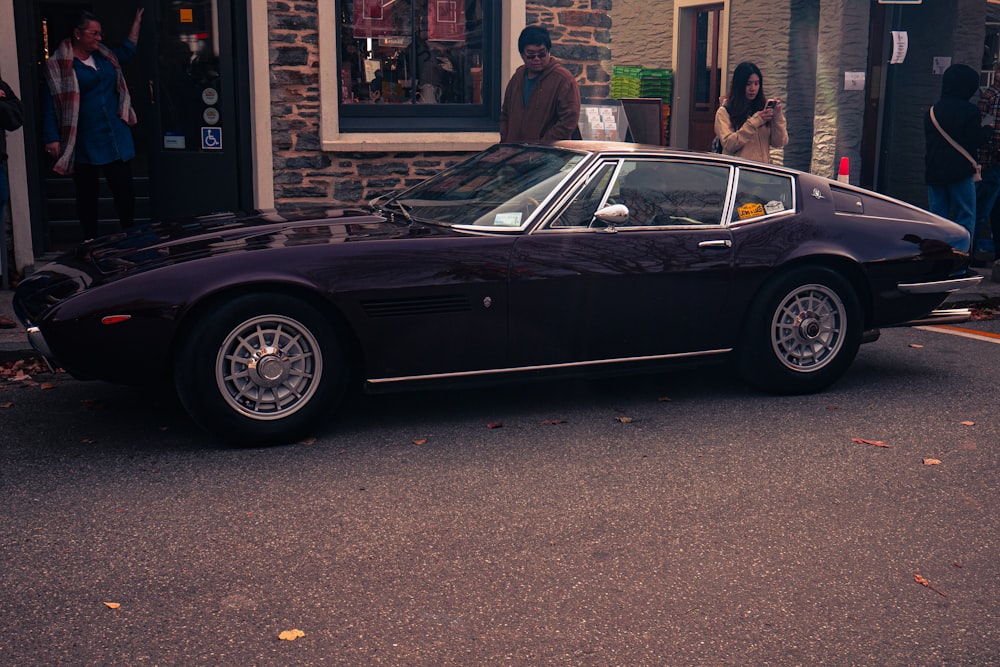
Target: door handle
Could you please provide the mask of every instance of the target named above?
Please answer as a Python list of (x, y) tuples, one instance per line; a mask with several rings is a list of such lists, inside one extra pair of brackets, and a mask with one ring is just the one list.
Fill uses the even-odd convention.
[(732, 242), (728, 238), (723, 240), (715, 240), (705, 241), (699, 242), (698, 247), (701, 248), (727, 248), (727, 249), (732, 247)]

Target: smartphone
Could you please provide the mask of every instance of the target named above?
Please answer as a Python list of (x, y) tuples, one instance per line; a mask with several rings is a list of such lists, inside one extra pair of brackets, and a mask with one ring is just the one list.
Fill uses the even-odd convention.
[(765, 109), (771, 109), (775, 107), (776, 105), (776, 100), (774, 99), (770, 99), (766, 102)]

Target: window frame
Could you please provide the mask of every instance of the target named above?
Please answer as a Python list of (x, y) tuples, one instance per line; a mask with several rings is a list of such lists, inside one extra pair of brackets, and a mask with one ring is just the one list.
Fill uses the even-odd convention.
[[(775, 217), (795, 214), (798, 207), (797, 196), (798, 178), (793, 174), (762, 168), (742, 166), (737, 167), (731, 186), (730, 199), (731, 209), (728, 214), (728, 226), (733, 227), (771, 219)], [(738, 218), (739, 202), (739, 196), (743, 173), (759, 174), (779, 180), (785, 180), (788, 184), (788, 191), (791, 201), (789, 205), (780, 210), (772, 213), (766, 212), (761, 215), (757, 215), (745, 218)]]
[[(319, 43), (320, 142), (322, 151), (383, 152), (389, 149), (395, 152), (450, 151), (480, 151), (500, 141), (498, 130), (469, 127), (456, 131), (434, 130), (433, 127), (462, 127), (454, 116), (432, 114), (424, 123), (415, 122), (418, 116), (396, 116), (384, 118), (384, 128), (365, 120), (360, 129), (355, 119), (341, 118), (339, 79), (340, 27), (339, 0), (317, 0)], [(494, 34), (499, 36), (499, 74), (494, 70), (489, 74), (497, 80), (497, 94), (490, 103), (496, 107), (488, 115), (498, 114), (502, 90), (520, 62), (517, 46), (517, 37), (525, 24), (525, 0), (501, 0), (501, 24)], [(405, 124), (408, 128), (400, 131), (399, 124)]]
[(585, 225), (569, 225), (563, 226), (556, 224), (593, 179), (597, 177), (604, 168), (611, 165), (612, 171), (611, 177), (602, 194), (598, 208), (607, 206), (616, 186), (620, 185), (627, 163), (652, 162), (691, 165), (706, 165), (728, 171), (728, 176), (718, 223), (705, 223), (696, 225), (684, 223), (671, 224), (639, 225), (626, 224), (614, 226), (615, 231), (622, 233), (673, 230), (716, 230), (729, 228), (732, 224), (729, 220), (734, 192), (733, 187), (737, 180), (738, 167), (728, 163), (676, 156), (663, 157), (637, 154), (624, 156), (620, 155), (606, 156), (593, 164), (577, 186), (567, 195), (566, 200), (557, 213), (547, 218), (540, 231), (556, 233), (606, 233), (606, 229)]

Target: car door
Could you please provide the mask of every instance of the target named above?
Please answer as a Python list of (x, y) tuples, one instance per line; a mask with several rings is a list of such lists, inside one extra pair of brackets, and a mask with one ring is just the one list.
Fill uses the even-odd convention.
[[(726, 298), (732, 287), (732, 238), (725, 220), (732, 169), (723, 163), (676, 158), (611, 158), (596, 165), (562, 207), (535, 232), (516, 241), (511, 262), (509, 298), (511, 357), (515, 364), (528, 366), (697, 353), (729, 348), (733, 343), (735, 324), (726, 312)], [(608, 225), (593, 216), (599, 208), (619, 203), (629, 208), (627, 220)]]

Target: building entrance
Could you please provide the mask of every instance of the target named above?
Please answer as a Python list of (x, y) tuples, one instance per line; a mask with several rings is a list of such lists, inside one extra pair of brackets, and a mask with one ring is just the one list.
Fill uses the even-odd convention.
[[(105, 45), (116, 46), (126, 39), (137, 7), (145, 8), (136, 57), (122, 67), (139, 121), (132, 129), (137, 156), (131, 163), (137, 194), (136, 223), (246, 208), (252, 203), (248, 133), (241, 134), (241, 114), (248, 114), (249, 104), (245, 18), (232, 0), (142, 0), (134, 5), (105, 0), (84, 2), (37, 0), (21, 18), (32, 27), (20, 34), (31, 35), (18, 45), (24, 62), (34, 67), (33, 88), (22, 93), (32, 96), (31, 107), (41, 110), (45, 62), (71, 30), (81, 11), (90, 11), (100, 20)], [(57, 250), (80, 241), (83, 235), (76, 213), (72, 178), (56, 176), (38, 141), (37, 164), (40, 187), (34, 191), (32, 210), (41, 212), (33, 223), (36, 252)], [(111, 196), (103, 183), (99, 213), (101, 234), (117, 230), (118, 222)]]

